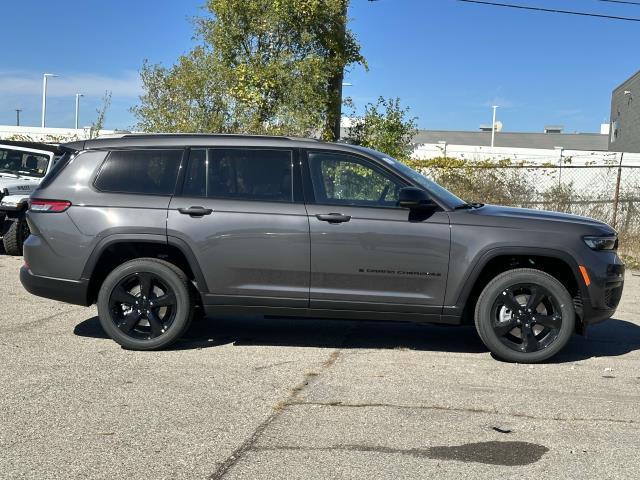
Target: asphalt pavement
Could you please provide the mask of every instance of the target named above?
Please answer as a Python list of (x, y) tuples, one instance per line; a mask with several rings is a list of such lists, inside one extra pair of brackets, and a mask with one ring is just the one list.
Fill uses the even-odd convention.
[(210, 318), (196, 323), (174, 349), (158, 352), (128, 352), (104, 336), (93, 308), (76, 307), (31, 296), (21, 288), (17, 273), (22, 259), (0, 255), (0, 478), (17, 479), (103, 478), (154, 479), (270, 479), (562, 478), (637, 478), (640, 464), (640, 275), (628, 271), (623, 299), (615, 318), (589, 329), (588, 338), (574, 336), (568, 348), (550, 363), (532, 366), (498, 362), (487, 352), (472, 328), (388, 323), (257, 318)]

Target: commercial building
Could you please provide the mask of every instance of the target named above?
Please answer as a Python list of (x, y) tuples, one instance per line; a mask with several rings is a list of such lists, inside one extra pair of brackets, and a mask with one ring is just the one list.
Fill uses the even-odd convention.
[(611, 151), (624, 152), (635, 152), (640, 153), (640, 71), (639, 71), (624, 82), (613, 91), (611, 106), (611, 134), (609, 140), (609, 148)]

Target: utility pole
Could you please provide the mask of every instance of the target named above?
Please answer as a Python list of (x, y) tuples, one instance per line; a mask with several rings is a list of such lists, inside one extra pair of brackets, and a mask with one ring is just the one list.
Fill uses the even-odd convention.
[[(344, 65), (341, 65), (328, 82), (329, 100), (327, 115), (327, 122), (325, 135), (329, 136), (329, 140), (336, 141), (340, 138), (341, 123), (343, 83), (344, 75)], [(348, 0), (342, 0), (342, 11), (336, 26), (336, 38), (341, 40), (336, 41), (336, 47), (329, 53), (330, 57), (344, 59), (344, 45), (346, 40), (348, 5)]]
[(20, 114), (22, 111), (22, 109), (15, 109), (16, 113), (16, 126), (20, 126)]
[(42, 105), (42, 110), (41, 127), (45, 129), (46, 115), (46, 103), (47, 83), (47, 79), (50, 77), (57, 77), (58, 75), (46, 73), (44, 73), (43, 76), (43, 82)]
[(75, 129), (78, 130), (79, 126), (79, 101), (80, 97), (82, 97), (85, 95), (76, 92), (75, 97)]
[(493, 151), (495, 138), (496, 118), (496, 111), (498, 107), (499, 106), (496, 105), (492, 106), (493, 112), (492, 127), (491, 146), (492, 151)]

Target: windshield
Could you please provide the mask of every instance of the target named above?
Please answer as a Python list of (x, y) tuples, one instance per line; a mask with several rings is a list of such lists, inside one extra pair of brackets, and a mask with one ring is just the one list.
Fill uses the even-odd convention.
[(5, 174), (10, 174), (18, 176), (28, 176), (40, 178), (44, 177), (49, 163), (49, 155), (22, 150), (7, 148), (9, 147), (0, 147), (0, 175)]
[(377, 157), (407, 177), (408, 177), (431, 194), (451, 208), (461, 205), (467, 203), (446, 189), (425, 176), (419, 173), (403, 163), (377, 151), (362, 147), (357, 147)]

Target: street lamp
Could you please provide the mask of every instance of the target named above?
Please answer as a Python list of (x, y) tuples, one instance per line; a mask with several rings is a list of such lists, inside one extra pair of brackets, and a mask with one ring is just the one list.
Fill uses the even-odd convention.
[(47, 81), (48, 77), (58, 77), (58, 75), (46, 73), (44, 73), (43, 76), (43, 83), (42, 106), (42, 110), (41, 127), (45, 129), (46, 107), (46, 99), (47, 85)]
[(82, 97), (85, 95), (76, 92), (75, 97), (75, 129), (77, 130), (79, 127), (79, 102), (80, 97)]
[(499, 106), (495, 105), (493, 107), (492, 105), (493, 113), (492, 129), (491, 144), (491, 148), (493, 151), (494, 145), (495, 136), (496, 118), (496, 111), (498, 107)]

